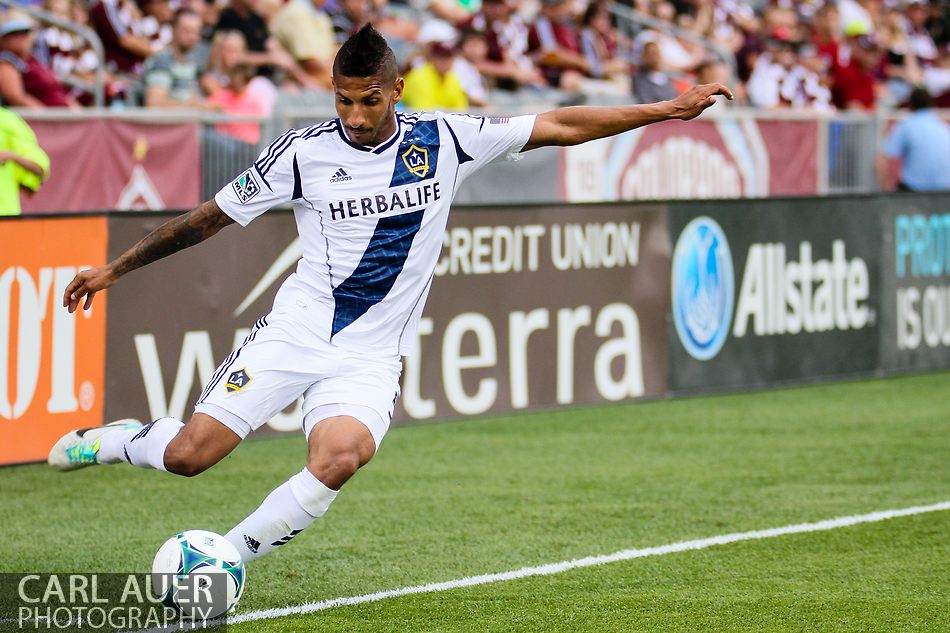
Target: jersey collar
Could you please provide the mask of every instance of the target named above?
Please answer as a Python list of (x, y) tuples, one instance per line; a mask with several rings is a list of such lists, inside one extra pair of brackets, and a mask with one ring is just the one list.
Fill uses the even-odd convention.
[(392, 136), (384, 142), (374, 147), (363, 146), (353, 143), (347, 136), (343, 127), (342, 121), (338, 119), (337, 131), (344, 142), (353, 148), (364, 152), (368, 152), (376, 154), (381, 154), (394, 144), (401, 134), (401, 123), (398, 116), (396, 116), (396, 128)]

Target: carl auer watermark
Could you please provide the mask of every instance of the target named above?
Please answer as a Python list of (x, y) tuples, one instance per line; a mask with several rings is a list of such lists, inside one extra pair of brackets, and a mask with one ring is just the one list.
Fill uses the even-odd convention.
[(37, 573), (0, 574), (0, 632), (53, 631), (85, 632), (144, 631), (184, 631), (214, 627), (214, 631), (223, 631), (226, 624), (225, 618), (215, 616), (225, 612), (228, 598), (226, 581), (218, 574), (196, 572), (182, 575), (130, 573)]

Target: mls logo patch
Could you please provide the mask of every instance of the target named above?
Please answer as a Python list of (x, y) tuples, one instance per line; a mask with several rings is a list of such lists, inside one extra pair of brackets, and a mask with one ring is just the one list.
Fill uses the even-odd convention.
[(419, 178), (423, 178), (428, 174), (429, 170), (428, 150), (424, 148), (420, 148), (413, 144), (400, 156), (411, 174)]
[(228, 393), (234, 393), (239, 392), (251, 381), (251, 377), (242, 367), (242, 369), (232, 372), (228, 378), (225, 386)]
[(242, 204), (249, 201), (260, 192), (260, 186), (256, 181), (250, 168), (234, 181), (232, 182), (232, 186), (239, 199)]

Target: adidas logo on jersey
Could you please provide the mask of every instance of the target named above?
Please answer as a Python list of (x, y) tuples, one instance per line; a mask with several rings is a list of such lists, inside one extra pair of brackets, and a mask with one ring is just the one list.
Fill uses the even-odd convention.
[(343, 168), (339, 168), (336, 172), (330, 179), (330, 184), (334, 183), (352, 180), (352, 177), (345, 172)]

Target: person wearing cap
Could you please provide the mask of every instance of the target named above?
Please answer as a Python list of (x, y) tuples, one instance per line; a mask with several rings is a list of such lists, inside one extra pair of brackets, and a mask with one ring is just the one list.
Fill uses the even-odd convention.
[(849, 37), (872, 34), (875, 29), (875, 16), (878, 9), (877, 3), (873, 0), (839, 0), (837, 4), (840, 17), (840, 25), (845, 36)]
[(34, 25), (31, 19), (25, 16), (13, 15), (0, 25), (0, 96), (5, 106), (34, 107), (68, 107), (78, 105), (68, 95), (66, 90), (51, 70), (40, 62), (32, 53), (34, 38)]
[(452, 70), (456, 54), (454, 47), (450, 42), (434, 41), (426, 45), (426, 60), (423, 64), (412, 69), (404, 77), (404, 91), (403, 102), (407, 108), (415, 110), (468, 110), (469, 102), (458, 76)]
[(918, 87), (911, 92), (909, 100), (911, 115), (897, 124), (890, 133), (876, 162), (877, 176), (882, 189), (886, 188), (888, 159), (901, 161), (900, 180), (896, 190), (913, 192), (930, 191), (941, 191), (950, 189), (950, 127), (933, 112), (933, 100), (926, 88)]

